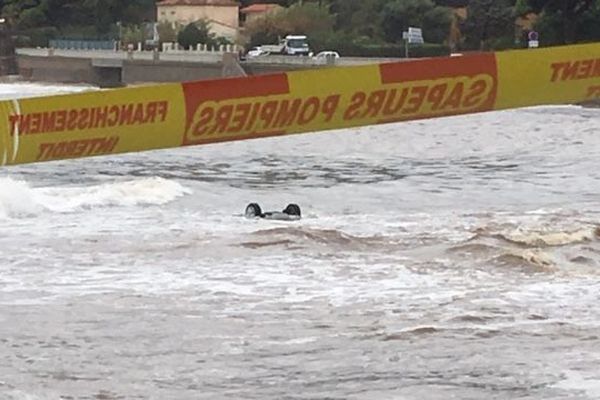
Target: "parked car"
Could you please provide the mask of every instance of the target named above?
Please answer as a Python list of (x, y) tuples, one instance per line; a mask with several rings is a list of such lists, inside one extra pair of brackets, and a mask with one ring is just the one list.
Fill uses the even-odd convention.
[(337, 51), (321, 51), (319, 54), (318, 52), (316, 56), (313, 56), (313, 60), (317, 61), (318, 63), (329, 64), (335, 64), (336, 60), (341, 57)]
[(336, 59), (340, 58), (340, 56), (338, 52), (334, 51), (321, 51), (312, 58), (317, 59), (326, 59), (330, 57)]
[(247, 57), (256, 57), (265, 54), (259, 45), (258, 47), (253, 47), (246, 53)]

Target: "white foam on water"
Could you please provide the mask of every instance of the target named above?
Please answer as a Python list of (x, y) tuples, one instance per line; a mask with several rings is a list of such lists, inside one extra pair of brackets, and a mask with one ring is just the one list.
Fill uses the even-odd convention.
[(27, 182), (19, 180), (15, 180), (9, 177), (0, 177), (0, 218), (15, 217), (33, 215), (44, 209), (35, 199), (34, 190), (29, 186)]
[(600, 377), (597, 376), (593, 377), (588, 377), (580, 372), (573, 370), (567, 370), (562, 373), (565, 379), (553, 385), (553, 387), (573, 392), (580, 392), (592, 399), (596, 399), (600, 398)]
[(589, 228), (566, 232), (524, 232), (521, 230), (516, 230), (507, 234), (506, 237), (508, 240), (526, 245), (534, 246), (561, 246), (575, 243), (588, 242), (594, 240), (596, 237), (596, 233), (595, 229)]
[(21, 83), (0, 83), (0, 100), (45, 96), (48, 96), (71, 93), (84, 92), (99, 89), (89, 85), (58, 85), (24, 82)]
[(0, 382), (0, 397), (4, 400), (61, 400), (64, 398), (57, 394), (45, 393), (42, 394), (38, 393), (31, 393), (16, 389), (2, 390), (2, 382)]
[(171, 202), (177, 198), (191, 193), (190, 189), (186, 188), (177, 182), (157, 177), (153, 177), (90, 186), (77, 187), (47, 188), (40, 189), (38, 193), (38, 199), (48, 210), (63, 212), (86, 208), (108, 206), (162, 205)]
[(82, 209), (111, 206), (162, 205), (170, 202), (182, 196), (192, 193), (190, 189), (185, 187), (178, 182), (157, 177), (136, 179), (119, 182), (85, 186), (31, 188), (27, 182), (6, 177), (0, 179), (0, 217), (14, 217), (34, 215), (42, 211), (61, 212), (71, 212)]

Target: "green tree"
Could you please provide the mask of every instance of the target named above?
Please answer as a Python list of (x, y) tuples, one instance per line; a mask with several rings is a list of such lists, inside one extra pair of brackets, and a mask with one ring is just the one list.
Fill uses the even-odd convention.
[(387, 42), (402, 42), (402, 33), (410, 27), (417, 27), (422, 28), (424, 39), (429, 42), (435, 42), (440, 43), (445, 41), (448, 37), (450, 31), (451, 19), (451, 14), (448, 8), (436, 6), (432, 0), (395, 0), (387, 3), (382, 10), (382, 15), (384, 35)]
[(139, 25), (130, 25), (123, 27), (122, 32), (121, 39), (124, 45), (126, 46), (130, 44), (135, 46), (139, 43), (143, 43), (145, 38), (144, 35), (144, 31), (143, 26)]
[(36, 1), (8, 0), (2, 1), (2, 16), (7, 19), (12, 26), (18, 29), (29, 28), (38, 24), (43, 23), (46, 19), (43, 6)]
[(195, 22), (194, 22), (187, 25), (177, 34), (177, 40), (180, 45), (186, 49), (192, 48), (199, 44), (205, 44), (209, 46), (215, 46), (217, 43), (214, 33), (211, 32), (209, 22), (205, 20), (200, 20)]
[(282, 18), (282, 25), (288, 33), (320, 34), (325, 32), (330, 33), (333, 31), (333, 18), (325, 8), (321, 7), (318, 4), (310, 3), (301, 6), (295, 5), (290, 7), (280, 14)]
[(155, 19), (155, 0), (7, 0), (0, 0), (0, 13), (18, 33), (21, 37), (18, 41), (32, 45), (47, 45), (50, 38), (59, 37), (77, 39), (108, 39), (117, 37), (117, 21), (124, 25), (136, 25)]
[(532, 7), (529, 3), (529, 0), (517, 0), (515, 6), (515, 14), (519, 16), (523, 16), (533, 11)]
[(279, 38), (289, 34), (306, 34), (312, 37), (328, 35), (333, 34), (333, 18), (326, 9), (315, 4), (306, 4), (302, 5), (295, 5), (278, 13), (268, 15), (263, 18), (253, 21), (247, 25), (245, 30), (248, 37), (249, 46), (276, 43)]
[(435, 3), (440, 6), (453, 7), (465, 7), (469, 5), (469, 0), (435, 0)]
[(104, 33), (108, 32), (117, 21), (127, 24), (139, 24), (146, 20), (153, 20), (155, 15), (155, 0), (21, 0), (1, 0), (0, 5), (0, 10), (3, 17), (9, 19), (14, 26), (21, 27), (32, 27), (53, 26), (59, 28), (67, 26), (95, 27), (97, 32)]
[(335, 29), (348, 33), (356, 37), (363, 37), (373, 41), (383, 41), (382, 16), (381, 12), (385, 4), (385, 0), (337, 0), (332, 3), (331, 10), (335, 19)]
[(468, 10), (468, 18), (463, 22), (462, 30), (465, 37), (465, 44), (467, 48), (483, 50), (495, 48), (499, 41), (514, 43), (515, 27), (515, 0), (478, 0), (470, 2)]
[(159, 36), (161, 42), (176, 42), (177, 40), (178, 31), (180, 30), (178, 26), (174, 26), (171, 22), (162, 21), (164, 22), (159, 23), (157, 27), (158, 32)]
[(597, 1), (590, 9), (583, 13), (578, 24), (577, 39), (583, 41), (600, 41), (600, 2)]
[(185, 49), (189, 49), (190, 47), (194, 47), (201, 42), (202, 35), (195, 23), (191, 23), (187, 25), (178, 33), (177, 38), (178, 43)]
[(21, 28), (29, 28), (43, 26), (47, 19), (45, 14), (43, 8), (39, 7), (34, 7), (30, 8), (27, 8), (21, 11), (18, 17), (18, 26)]
[[(573, 43), (577, 40), (582, 31), (581, 27), (583, 23), (589, 24), (591, 19), (598, 7), (598, 0), (528, 0), (526, 1), (521, 1), (519, 11), (527, 10), (542, 14), (536, 28), (540, 31), (542, 41), (550, 44)], [(599, 24), (600, 21), (596, 20), (592, 23)]]

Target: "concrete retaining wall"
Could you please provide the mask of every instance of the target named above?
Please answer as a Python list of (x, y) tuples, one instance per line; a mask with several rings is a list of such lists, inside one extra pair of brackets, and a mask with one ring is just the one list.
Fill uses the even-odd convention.
[(35, 56), (17, 55), (19, 73), (25, 80), (62, 83), (85, 83), (97, 85), (103, 87), (112, 87), (145, 82), (172, 82), (219, 78), (222, 73), (222, 64), (218, 63), (204, 64), (185, 62), (157, 62), (141, 60), (119, 60), (119, 65), (95, 63), (90, 59), (46, 56), (42, 57)]
[[(220, 78), (229, 74), (225, 72), (223, 63), (206, 63), (190, 62), (131, 60), (116, 60), (110, 63), (97, 63), (90, 59), (49, 56), (37, 56), (17, 55), (19, 73), (25, 80), (64, 83), (87, 83), (106, 87), (153, 82), (178, 82)], [(246, 75), (254, 75), (283, 72), (293, 70), (312, 68), (322, 68), (322, 65), (295, 65), (256, 63), (249, 62), (240, 64)]]
[[(329, 67), (333, 65), (307, 57), (274, 56), (253, 58), (238, 62), (235, 54), (228, 54), (184, 52), (179, 53), (159, 54), (148, 52), (75, 51), (47, 49), (25, 49), (17, 52), (18, 73), (26, 80), (65, 83), (86, 83), (106, 87), (112, 87), (133, 84), (156, 82), (178, 82), (220, 78), (224, 76), (255, 75)], [(341, 58), (335, 61), (335, 65), (352, 65), (386, 61), (391, 59), (363, 59)], [(229, 65), (235, 61), (235, 66)]]
[(17, 60), (18, 70), (20, 75), (27, 80), (66, 83), (96, 83), (97, 80), (91, 65), (91, 61), (87, 59), (60, 57), (40, 57), (26, 56), (18, 55)]
[(124, 61), (122, 71), (122, 83), (126, 85), (131, 84), (151, 82), (175, 82), (199, 80), (221, 78), (223, 66), (219, 63), (211, 64), (203, 64), (184, 62), (160, 62), (138, 61)]

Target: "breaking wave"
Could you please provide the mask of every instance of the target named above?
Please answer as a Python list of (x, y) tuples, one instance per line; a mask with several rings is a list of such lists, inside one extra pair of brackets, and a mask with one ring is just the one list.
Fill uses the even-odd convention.
[(25, 181), (15, 180), (8, 178), (0, 178), (0, 218), (3, 218), (15, 216), (24, 216), (36, 214), (42, 209), (41, 205), (36, 202), (34, 192)]
[(507, 249), (504, 253), (492, 258), (491, 261), (496, 264), (509, 267), (534, 268), (541, 271), (553, 271), (557, 269), (555, 262), (551, 256), (537, 249)]
[(397, 247), (402, 244), (392, 238), (379, 235), (369, 236), (355, 236), (336, 229), (322, 229), (303, 227), (275, 227), (277, 228), (264, 229), (252, 232), (250, 240), (243, 241), (240, 245), (247, 248), (260, 248), (274, 246), (283, 246), (289, 249), (303, 248), (310, 246), (321, 246), (334, 249), (357, 250), (365, 250), (390, 246)]
[(447, 254), (476, 258), (482, 263), (505, 267), (525, 269), (531, 271), (556, 271), (567, 264), (586, 265), (594, 265), (593, 257), (587, 253), (594, 253), (597, 246), (594, 242), (600, 237), (600, 228), (591, 226), (568, 229), (534, 229), (528, 230), (524, 228), (513, 229), (505, 227), (499, 231), (492, 229), (478, 229), (473, 237), (463, 242), (454, 245), (447, 249)]
[(523, 232), (517, 231), (504, 234), (496, 234), (495, 236), (500, 239), (514, 244), (529, 247), (547, 247), (562, 246), (592, 241), (599, 236), (599, 228), (584, 228), (573, 231), (541, 232)]
[(179, 197), (192, 192), (177, 182), (156, 177), (131, 180), (127, 181), (86, 186), (62, 187), (50, 187), (32, 188), (27, 182), (6, 177), (0, 179), (0, 218), (6, 218), (36, 215), (43, 211), (60, 212), (71, 212), (76, 210), (110, 206), (161, 205), (172, 201)]

